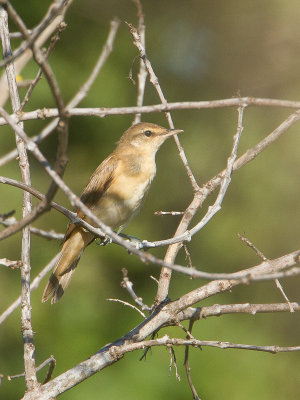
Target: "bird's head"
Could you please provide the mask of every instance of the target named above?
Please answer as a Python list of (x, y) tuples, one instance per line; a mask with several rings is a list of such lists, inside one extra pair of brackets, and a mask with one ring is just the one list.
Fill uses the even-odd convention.
[(182, 130), (176, 129), (167, 129), (158, 125), (151, 123), (139, 123), (132, 126), (125, 131), (118, 143), (118, 147), (122, 147), (127, 145), (132, 146), (141, 152), (151, 153), (155, 154), (156, 152), (166, 139), (176, 134), (183, 132)]

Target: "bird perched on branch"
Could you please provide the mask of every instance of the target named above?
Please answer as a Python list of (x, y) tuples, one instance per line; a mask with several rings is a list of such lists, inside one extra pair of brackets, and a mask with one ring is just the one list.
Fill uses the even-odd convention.
[[(115, 150), (100, 164), (91, 177), (81, 196), (81, 201), (105, 224), (119, 232), (124, 228), (138, 211), (156, 173), (155, 154), (166, 139), (183, 131), (176, 129), (167, 129), (152, 123), (139, 123), (126, 130), (121, 137)], [(55, 303), (60, 299), (69, 283), (75, 269), (84, 250), (95, 238), (92, 233), (83, 228), (70, 223), (66, 232), (62, 248), (53, 272), (45, 288), (42, 298), (43, 303), (52, 297), (51, 303)], [(89, 219), (79, 210), (78, 217), (90, 223)]]

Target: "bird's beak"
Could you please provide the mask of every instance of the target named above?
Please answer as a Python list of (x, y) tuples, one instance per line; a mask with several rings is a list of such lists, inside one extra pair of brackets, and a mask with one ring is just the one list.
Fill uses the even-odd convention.
[(167, 131), (165, 135), (167, 137), (173, 136), (178, 134), (184, 132), (183, 130), (179, 129), (171, 129), (167, 130)]

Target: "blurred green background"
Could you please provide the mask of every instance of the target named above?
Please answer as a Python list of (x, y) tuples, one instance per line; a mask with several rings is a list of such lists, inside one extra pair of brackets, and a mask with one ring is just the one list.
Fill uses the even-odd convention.
[[(300, 35), (299, 26), (300, 10), (298, 1), (289, 2), (260, 0), (150, 1), (143, 2), (147, 28), (147, 52), (168, 101), (207, 100), (233, 97), (238, 95), (299, 100)], [(295, 125), (279, 140), (255, 160), (234, 175), (221, 211), (188, 245), (193, 264), (200, 269), (216, 272), (229, 272), (260, 263), (253, 252), (238, 240), (237, 233), (243, 233), (269, 258), (275, 258), (299, 248), (299, 125)], [(120, 287), (121, 269), (127, 268), (136, 290), (146, 303), (151, 304), (156, 292), (156, 285), (149, 275), (159, 276), (159, 267), (145, 265), (122, 249), (113, 245), (102, 248), (92, 244), (84, 254), (70, 287), (61, 302), (54, 306), (40, 302), (45, 281), (32, 295), (32, 313), (37, 365), (53, 354), (57, 361), (55, 376), (88, 357), (105, 344), (116, 339), (141, 322), (140, 314), (120, 304), (107, 302), (106, 298), (119, 298), (130, 302), (127, 292)], [(68, 26), (50, 59), (66, 102), (72, 97), (88, 76), (104, 44), (112, 17), (119, 16), (122, 22), (115, 41), (114, 50), (82, 106), (90, 107), (135, 105), (137, 89), (128, 78), (133, 61), (138, 54), (124, 20), (137, 25), (136, 10), (131, 0), (77, 0), (69, 9), (66, 19)], [(191, 350), (192, 377), (201, 399), (298, 399), (300, 394), (299, 353), (271, 355), (264, 353), (204, 348)], [(169, 374), (169, 352), (163, 348), (154, 348), (145, 361), (139, 361), (140, 353), (129, 354), (121, 361), (60, 396), (66, 400), (109, 398), (138, 399), (191, 398), (183, 367), (184, 349), (175, 349), (181, 382), (176, 381), (174, 370)], [(175, 126), (186, 131), (180, 138), (195, 176), (201, 184), (224, 168), (236, 128), (237, 114), (235, 109), (178, 111), (172, 113)], [(158, 173), (142, 211), (125, 231), (142, 239), (157, 240), (171, 237), (178, 222), (177, 217), (152, 215), (156, 210), (184, 210), (192, 198), (192, 190), (174, 145), (170, 139), (157, 155)], [(109, 116), (103, 119), (90, 117), (72, 118), (70, 122), (69, 161), (65, 175), (66, 183), (79, 195), (96, 166), (111, 152), (122, 131), (131, 124), (133, 116)], [(236, 315), (199, 321), (192, 330), (195, 337), (205, 340), (219, 340), (261, 345), (274, 344), (285, 346), (299, 345), (299, 314)], [(255, 144), (279, 125), (293, 111), (279, 108), (250, 108), (245, 110), (244, 127), (239, 154)], [(23, 353), (19, 309), (0, 328), (0, 374), (13, 375), (23, 371)], [(273, 282), (236, 287), (232, 292), (207, 300), (202, 304), (252, 302), (257, 303), (284, 301)], [(59, 243), (32, 236), (32, 277), (59, 251)], [(20, 293), (19, 270), (0, 269), (1, 314)], [(35, 26), (46, 11), (49, 1), (28, 0), (24, 2), (16, 0), (12, 2), (29, 27)], [(20, 218), (22, 194), (20, 190), (1, 185), (1, 214), (16, 209), (16, 216)], [(43, 78), (31, 98), (26, 111), (55, 105)], [(68, 220), (52, 210), (36, 222), (33, 226), (64, 232)], [(174, 274), (169, 296), (173, 299), (204, 283)], [(20, 379), (8, 382), (5, 378), (0, 388), (0, 399), (19, 399), (24, 392), (24, 381)], [(20, 258), (21, 234), (0, 243), (0, 257)], [(43, 193), (50, 183), (48, 176), (32, 157), (32, 185)], [(0, 138), (1, 157), (14, 147), (14, 138), (10, 129), (2, 126)], [(281, 281), (291, 301), (299, 301), (299, 279), (294, 278)], [(39, 147), (52, 163), (55, 158), (56, 139), (56, 133)], [(13, 161), (1, 168), (1, 175), (20, 179), (17, 162)], [(25, 123), (25, 129), (29, 135), (36, 135), (48, 121), (33, 121)], [(145, 104), (159, 103), (156, 92), (148, 81), (146, 89)], [(166, 125), (164, 114), (143, 115), (143, 120)], [(32, 79), (38, 68), (31, 62), (23, 71), (23, 79)], [(70, 208), (65, 196), (58, 192), (55, 201)], [(166, 330), (170, 336), (184, 336), (178, 327)], [(212, 196), (197, 217), (197, 221), (216, 197)], [(183, 250), (175, 262), (187, 265)], [(163, 257), (165, 249), (156, 249), (153, 254)], [(138, 70), (138, 60), (133, 65), (134, 79)], [(44, 369), (39, 375), (41, 381), (46, 374)]]

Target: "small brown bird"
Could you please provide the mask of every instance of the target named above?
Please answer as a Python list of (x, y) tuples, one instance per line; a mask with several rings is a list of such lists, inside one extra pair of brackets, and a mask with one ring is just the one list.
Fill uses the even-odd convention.
[[(102, 222), (119, 232), (124, 228), (138, 211), (156, 173), (155, 154), (166, 139), (183, 131), (175, 129), (167, 129), (152, 123), (139, 123), (126, 130), (119, 141), (116, 148), (98, 167), (91, 177), (81, 196), (81, 201), (86, 204)], [(69, 283), (75, 269), (85, 248), (95, 239), (94, 235), (82, 228), (70, 223), (66, 232), (62, 248), (54, 270), (47, 284), (42, 297), (43, 302), (47, 301), (52, 296), (51, 303), (55, 303), (60, 299)], [(80, 210), (78, 216), (86, 221), (92, 223)]]

